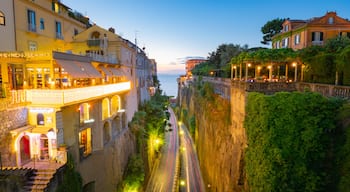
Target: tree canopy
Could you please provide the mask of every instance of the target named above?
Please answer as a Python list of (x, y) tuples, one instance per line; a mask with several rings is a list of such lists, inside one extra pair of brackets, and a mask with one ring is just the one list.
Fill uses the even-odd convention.
[(261, 31), (263, 34), (263, 41), (260, 42), (263, 44), (268, 45), (270, 41), (271, 41), (273, 36), (279, 33), (282, 29), (282, 24), (285, 20), (286, 19), (277, 18), (267, 22), (261, 29)]

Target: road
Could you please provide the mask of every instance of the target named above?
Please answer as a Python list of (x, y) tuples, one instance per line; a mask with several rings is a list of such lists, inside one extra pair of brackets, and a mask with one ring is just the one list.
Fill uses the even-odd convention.
[(174, 130), (165, 133), (165, 144), (162, 148), (160, 161), (155, 165), (154, 170), (152, 174), (145, 190), (147, 192), (170, 192), (175, 190), (176, 185), (175, 181), (177, 172), (177, 166), (179, 159), (179, 155), (178, 151), (179, 147), (178, 128), (177, 121), (173, 111), (169, 106), (169, 111), (171, 115), (169, 120), (172, 126), (170, 127)]
[(190, 134), (187, 129), (183, 124), (180, 124), (179, 130), (180, 136), (181, 145), (182, 157), (182, 164), (183, 168), (182, 169), (183, 173), (181, 177), (184, 178), (184, 182), (182, 185), (180, 180), (180, 191), (193, 192), (205, 192), (205, 187), (201, 173), (199, 163), (197, 156), (196, 150), (191, 138)]

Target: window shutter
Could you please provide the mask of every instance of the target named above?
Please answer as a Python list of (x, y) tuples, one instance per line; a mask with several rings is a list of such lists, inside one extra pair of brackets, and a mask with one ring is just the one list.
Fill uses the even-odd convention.
[(320, 32), (320, 39), (318, 40), (323, 41), (323, 32)]
[(315, 41), (315, 32), (312, 32), (312, 41)]

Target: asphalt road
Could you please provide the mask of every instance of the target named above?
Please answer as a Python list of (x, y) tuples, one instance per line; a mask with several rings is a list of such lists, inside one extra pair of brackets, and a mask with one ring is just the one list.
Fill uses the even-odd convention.
[(176, 183), (175, 178), (176, 180), (177, 159), (179, 156), (179, 147), (178, 128), (177, 121), (173, 111), (169, 107), (169, 111), (171, 115), (169, 120), (171, 124), (172, 131), (165, 133), (165, 144), (162, 148), (160, 161), (156, 163), (154, 170), (149, 181), (145, 190), (147, 192), (169, 192), (174, 191)]
[(180, 134), (181, 147), (182, 159), (182, 166), (185, 166), (181, 169), (184, 171), (184, 177), (182, 176), (184, 183), (182, 186), (180, 180), (180, 191), (193, 192), (205, 192), (205, 187), (201, 173), (200, 168), (199, 162), (197, 156), (196, 150), (191, 137), (190, 138), (190, 134), (187, 129), (183, 124), (180, 124), (179, 130)]

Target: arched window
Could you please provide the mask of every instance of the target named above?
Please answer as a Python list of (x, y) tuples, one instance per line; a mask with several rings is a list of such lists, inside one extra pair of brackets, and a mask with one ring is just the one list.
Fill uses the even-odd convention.
[(45, 124), (44, 121), (44, 115), (42, 113), (38, 113), (37, 116), (37, 125), (44, 125)]
[(84, 103), (82, 104), (81, 104), (79, 108), (80, 114), (80, 123), (84, 123), (83, 122), (88, 120), (90, 119), (89, 114), (89, 109), (90, 107), (88, 103)]
[(106, 119), (110, 117), (110, 109), (109, 100), (110, 99), (106, 98), (104, 100), (103, 98), (102, 105), (102, 120)]
[(334, 24), (334, 18), (333, 17), (329, 17), (328, 20), (328, 24)]
[(113, 115), (117, 113), (120, 108), (120, 97), (116, 95), (117, 96), (113, 96), (111, 99), (111, 114)]
[(0, 11), (0, 25), (5, 25), (5, 14), (4, 16), (3, 12)]
[(96, 31), (94, 31), (93, 33), (92, 31), (91, 38), (92, 39), (99, 39), (100, 37), (100, 33)]

